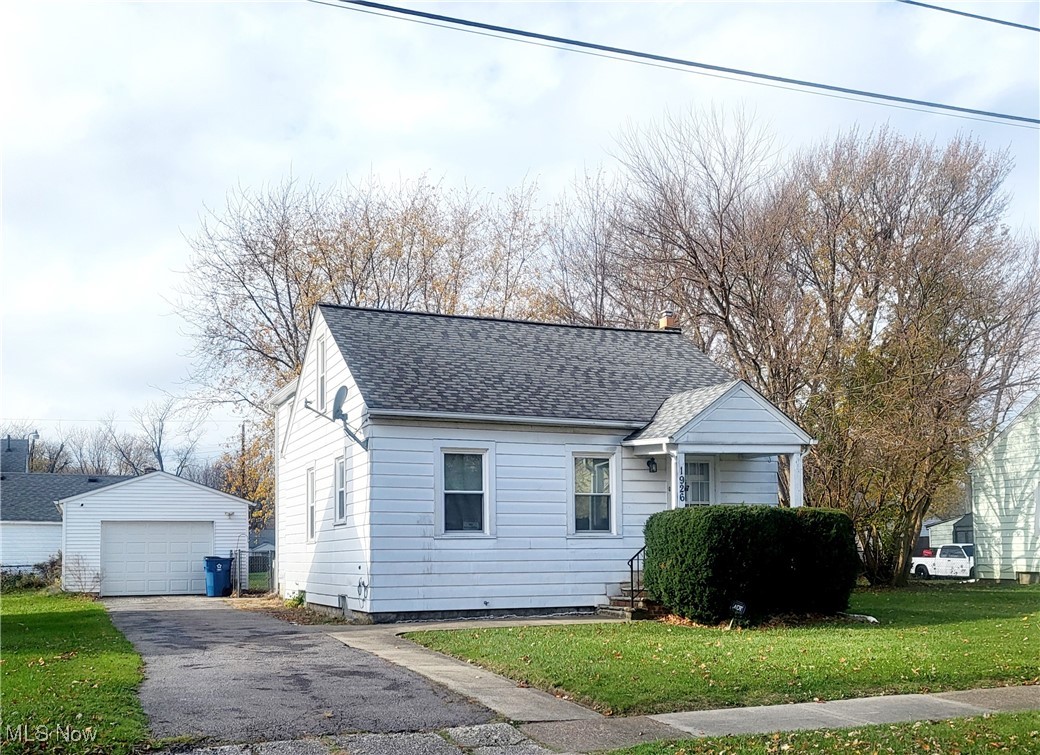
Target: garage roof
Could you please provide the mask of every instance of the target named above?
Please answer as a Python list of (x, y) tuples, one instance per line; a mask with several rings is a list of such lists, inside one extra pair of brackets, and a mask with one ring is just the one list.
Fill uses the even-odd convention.
[(0, 477), (0, 521), (62, 522), (62, 517), (54, 502), (61, 499), (93, 491), (131, 478), (126, 476), (38, 473), (3, 473)]

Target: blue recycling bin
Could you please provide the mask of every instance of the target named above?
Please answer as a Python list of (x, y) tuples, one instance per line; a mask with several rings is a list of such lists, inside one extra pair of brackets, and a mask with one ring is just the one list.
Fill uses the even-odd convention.
[(224, 597), (230, 595), (232, 587), (231, 580), (231, 572), (232, 558), (209, 556), (204, 558), (206, 578), (206, 596), (211, 597)]

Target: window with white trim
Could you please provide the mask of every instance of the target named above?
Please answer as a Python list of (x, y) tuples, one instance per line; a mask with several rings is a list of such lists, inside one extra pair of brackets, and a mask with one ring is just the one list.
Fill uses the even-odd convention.
[(307, 539), (312, 542), (316, 536), (316, 524), (317, 526), (316, 514), (315, 470), (311, 468), (306, 471), (306, 521)]
[(494, 442), (475, 446), (467, 443), (457, 444), (450, 441), (437, 441), (434, 448), (435, 456), (434, 469), (435, 535), (449, 537), (455, 536), (466, 537), (495, 536), (495, 513)]
[(485, 532), (485, 505), (487, 498), (484, 452), (444, 451), (442, 455), (443, 473), (443, 500), (444, 532), (450, 533)]
[(685, 499), (684, 506), (703, 505), (708, 505), (714, 502), (713, 487), (713, 478), (714, 466), (709, 459), (692, 459), (687, 457), (685, 463)]
[(589, 533), (612, 533), (612, 454), (592, 455), (577, 453), (573, 457), (573, 529), (576, 534)]
[(317, 373), (316, 386), (316, 403), (319, 411), (324, 411), (326, 407), (326, 382), (327, 378), (326, 365), (326, 350), (325, 339), (323, 336), (318, 338), (316, 348)]
[(334, 469), (334, 482), (335, 488), (334, 492), (335, 518), (336, 523), (342, 523), (346, 521), (347, 506), (346, 485), (346, 466), (344, 457), (340, 457), (335, 460)]

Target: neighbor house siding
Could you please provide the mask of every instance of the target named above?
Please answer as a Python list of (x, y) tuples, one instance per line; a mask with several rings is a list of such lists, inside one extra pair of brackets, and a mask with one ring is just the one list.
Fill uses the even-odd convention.
[[(276, 457), (276, 536), (279, 591), (288, 598), (303, 590), (309, 602), (338, 608), (341, 596), (345, 596), (347, 609), (368, 611), (366, 587), (369, 582), (368, 496), (369, 454), (345, 435), (341, 422), (330, 420), (333, 398), (339, 386), (347, 386), (348, 398), (345, 407), (350, 427), (356, 431), (366, 422), (367, 410), (356, 385), (319, 312), (314, 319), (311, 338), (294, 398), (276, 409), (278, 446)], [(324, 335), (326, 346), (326, 418), (304, 407), (307, 398), (317, 408), (316, 342)], [(343, 455), (347, 472), (347, 515), (345, 523), (335, 522), (335, 460)], [(316, 505), (315, 539), (307, 538), (306, 474), (309, 469), (314, 469)]]
[(971, 469), (977, 574), (980, 578), (1009, 580), (1016, 579), (1019, 573), (1040, 573), (1040, 519), (1037, 509), (1040, 492), (1040, 400), (1026, 409), (980, 456)]
[(46, 560), (61, 551), (61, 532), (62, 526), (60, 522), (29, 522), (7, 521), (0, 524), (0, 566), (6, 569), (10, 568), (32, 566)]
[(95, 591), (100, 587), (101, 567), (101, 526), (103, 522), (119, 521), (138, 522), (213, 522), (213, 555), (230, 556), (235, 550), (248, 548), (248, 504), (215, 491), (157, 472), (110, 486), (89, 494), (68, 499), (63, 503), (64, 515), (62, 538), (62, 578), (65, 589), (80, 591)]

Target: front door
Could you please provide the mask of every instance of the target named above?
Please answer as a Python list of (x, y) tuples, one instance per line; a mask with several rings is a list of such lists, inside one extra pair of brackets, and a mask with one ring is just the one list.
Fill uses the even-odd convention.
[(700, 460), (687, 457), (685, 461), (684, 476), (684, 500), (682, 505), (686, 506), (701, 505), (707, 505), (711, 503), (711, 463), (707, 460)]

